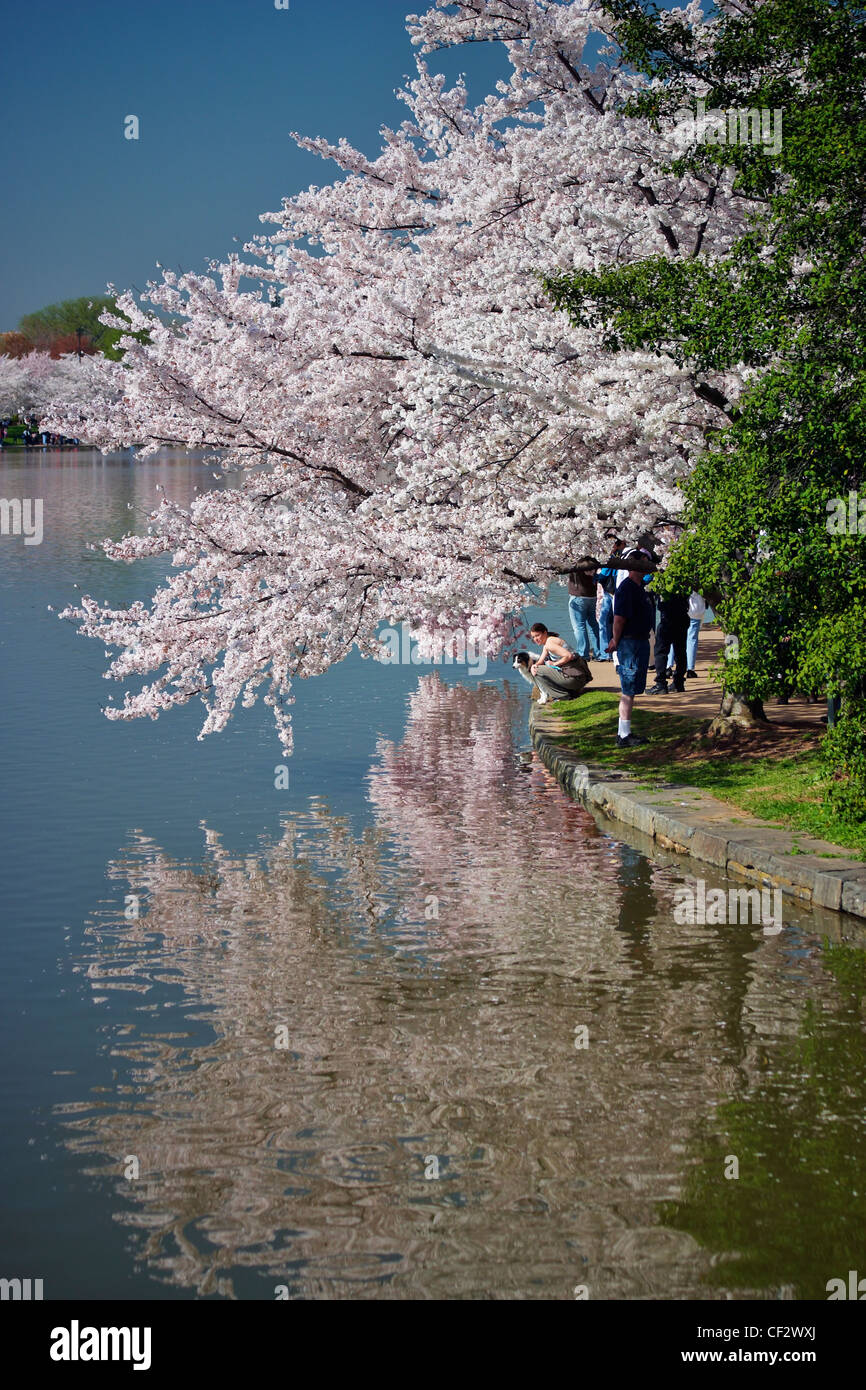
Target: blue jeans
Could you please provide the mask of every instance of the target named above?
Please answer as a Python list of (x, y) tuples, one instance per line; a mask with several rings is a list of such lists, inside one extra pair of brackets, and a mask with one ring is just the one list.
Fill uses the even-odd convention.
[(618, 671), (622, 694), (634, 697), (645, 693), (647, 672), (649, 663), (650, 649), (649, 640), (621, 637), (617, 648), (619, 659)]
[(697, 653), (698, 638), (703, 620), (702, 618), (695, 618), (690, 620), (687, 638), (687, 668), (694, 671)]
[(577, 654), (587, 659), (600, 652), (599, 631), (595, 615), (596, 598), (592, 597), (571, 596), (569, 600), (569, 613), (575, 637)]
[(598, 620), (600, 640), (599, 656), (601, 660), (609, 662), (613, 660), (612, 656), (605, 651), (612, 637), (613, 595), (605, 592), (602, 600), (602, 604)]

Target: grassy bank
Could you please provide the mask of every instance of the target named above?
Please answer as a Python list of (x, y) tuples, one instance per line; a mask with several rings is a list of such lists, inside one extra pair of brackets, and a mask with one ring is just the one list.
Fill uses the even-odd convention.
[(610, 691), (587, 692), (577, 700), (557, 703), (554, 710), (568, 725), (568, 745), (588, 761), (632, 770), (647, 787), (659, 782), (700, 787), (734, 807), (789, 830), (831, 841), (866, 859), (866, 825), (842, 822), (825, 803), (826, 780), (819, 762), (820, 733), (776, 726), (733, 743), (715, 744), (701, 735), (704, 723), (681, 716), (634, 710), (633, 731), (648, 740), (646, 747), (625, 752), (616, 745), (618, 696)]

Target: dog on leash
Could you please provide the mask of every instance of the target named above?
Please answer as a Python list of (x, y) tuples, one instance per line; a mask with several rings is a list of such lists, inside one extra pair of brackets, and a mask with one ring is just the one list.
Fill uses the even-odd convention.
[(519, 651), (514, 657), (512, 662), (513, 668), (519, 672), (527, 682), (534, 685), (534, 682), (530, 670), (533, 659), (531, 655), (524, 651)]
[(520, 651), (514, 656), (512, 664), (514, 669), (518, 671), (532, 687), (532, 698), (543, 704), (548, 703), (550, 698), (547, 693), (540, 691), (531, 673), (530, 668), (534, 658), (526, 651)]

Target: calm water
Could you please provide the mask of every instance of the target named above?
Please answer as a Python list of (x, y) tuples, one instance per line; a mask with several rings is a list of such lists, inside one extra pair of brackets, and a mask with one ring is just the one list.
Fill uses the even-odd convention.
[[(147, 596), (158, 569), (112, 565), (86, 545), (143, 526), (160, 482), (178, 500), (214, 483), (206, 461), (167, 456), (147, 464), (50, 454), (0, 459), (0, 496), (45, 498), (43, 545), (0, 538), (3, 746), (2, 1160), (4, 1209), (0, 1275), (44, 1278), (46, 1297), (369, 1298), (572, 1298), (580, 1285), (594, 1298), (825, 1297), (826, 1280), (866, 1266), (866, 964), (852, 923), (788, 909), (778, 938), (748, 926), (680, 927), (672, 919), (673, 894), (688, 870), (605, 833), (526, 753), (527, 688), (500, 665), (481, 678), (353, 660), (296, 692), (296, 747), (287, 791), (273, 785), (280, 753), (265, 712), (239, 714), (228, 733), (196, 743), (200, 706), (143, 725), (105, 722), (104, 652), (51, 614), (83, 591), (116, 602)], [(741, 1176), (726, 1180), (732, 1154)]]

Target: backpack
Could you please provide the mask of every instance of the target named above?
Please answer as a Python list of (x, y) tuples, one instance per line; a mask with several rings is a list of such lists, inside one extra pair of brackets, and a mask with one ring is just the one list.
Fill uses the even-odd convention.
[(584, 686), (593, 680), (593, 676), (587, 661), (583, 656), (575, 654), (572, 658), (558, 669), (573, 679), (582, 679)]

